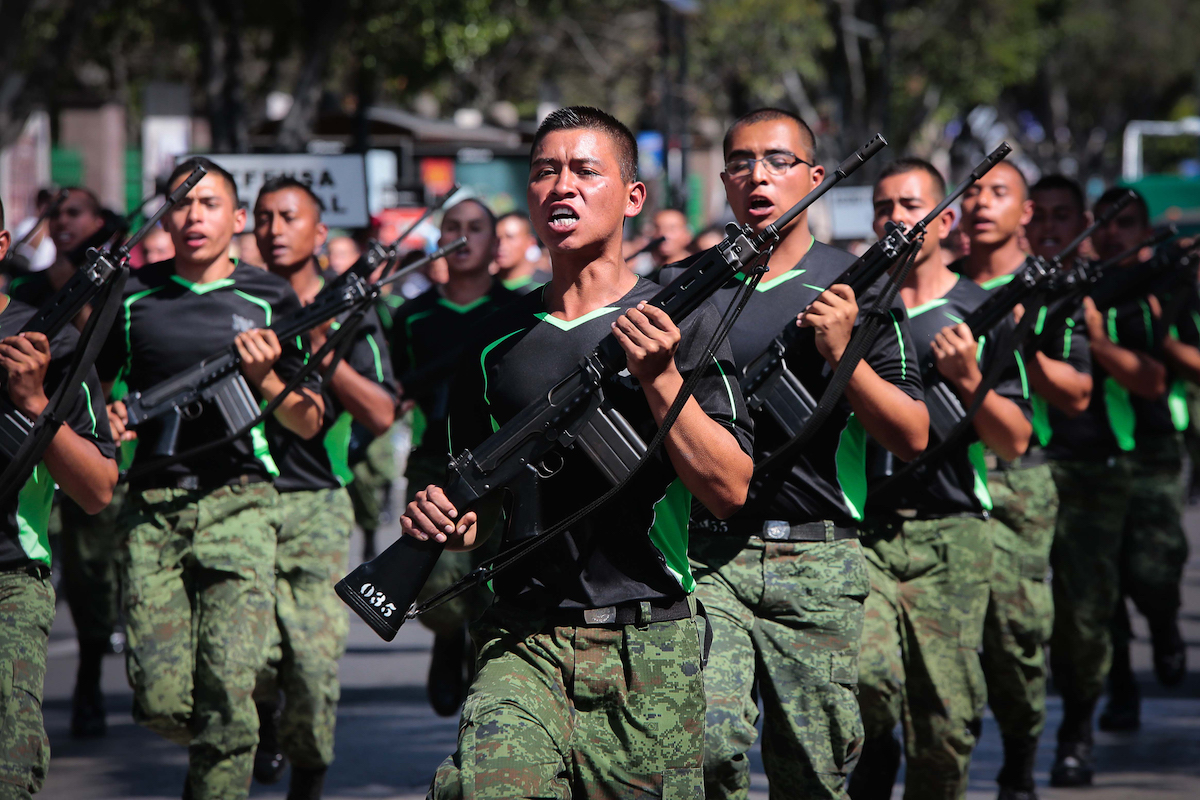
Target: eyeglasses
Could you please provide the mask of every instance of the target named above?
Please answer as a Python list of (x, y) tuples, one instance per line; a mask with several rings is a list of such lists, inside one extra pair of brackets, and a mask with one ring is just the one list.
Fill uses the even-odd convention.
[(768, 174), (779, 176), (783, 175), (791, 168), (799, 164), (805, 164), (811, 167), (816, 166), (790, 153), (774, 153), (757, 159), (753, 158), (736, 159), (726, 163), (725, 171), (728, 176), (738, 178), (749, 176), (753, 171), (756, 163), (761, 162)]

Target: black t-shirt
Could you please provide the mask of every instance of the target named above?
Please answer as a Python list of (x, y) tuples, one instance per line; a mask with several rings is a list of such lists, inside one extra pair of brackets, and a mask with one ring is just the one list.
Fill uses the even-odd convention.
[[(353, 419), (329, 386), (323, 383), (324, 414), (320, 433), (307, 441), (284, 427), (273, 415), (266, 420), (266, 431), (272, 454), (280, 471), (274, 485), (282, 492), (336, 488), (347, 484), (354, 479), (349, 464), (349, 449)], [(376, 314), (369, 310), (363, 319), (344, 358), (346, 364), (357, 373), (378, 384), (394, 396), (395, 392), (390, 355)], [(331, 335), (340, 323), (335, 323)]]
[[(287, 281), (262, 269), (238, 263), (229, 277), (198, 285), (176, 275), (173, 259), (143, 267), (130, 275), (126, 285), (124, 304), (96, 365), (101, 379), (109, 382), (121, 376), (131, 392), (144, 391), (232, 345), (238, 332), (265, 327), (301, 309), (299, 300)], [(194, 477), (204, 489), (238, 481), (243, 474), (268, 480), (278, 474), (261, 424), (244, 438), (144, 476), (133, 488), (174, 484), (183, 477)], [(177, 448), (179, 452), (225, 437), (228, 432), (216, 405), (205, 400), (198, 416), (182, 422)], [(291, 380), (303, 366), (308, 352), (307, 336), (281, 341), (283, 352), (274, 369), (283, 381)], [(153, 463), (154, 455), (139, 444), (132, 467)], [(301, 385), (319, 392), (319, 379), (314, 372)], [(157, 434), (158, 420), (143, 425), (150, 439)]]
[[(972, 425), (944, 454), (924, 469), (908, 475), (884, 494), (873, 486), (869, 498), (870, 509), (887, 513), (895, 509), (915, 509), (922, 516), (934, 518), (957, 513), (978, 514), (991, 509), (992, 502), (987, 486), (983, 444), (978, 438)], [(943, 297), (908, 310), (910, 325), (916, 346), (919, 365), (930, 357), (932, 341), (943, 328), (960, 323), (987, 298), (989, 292), (967, 278), (961, 277)], [(994, 389), (1000, 396), (1015, 401), (1029, 419), (1032, 414), (1022, 359), (1019, 352), (1005, 353), (1006, 365)], [(1006, 339), (1013, 326), (1009, 316), (994, 329), (976, 337), (980, 340), (979, 357), (982, 371), (986, 375), (995, 358), (1000, 356), (996, 345)], [(927, 398), (936, 385), (943, 382), (939, 372), (925, 377)], [(871, 441), (868, 448), (878, 449), (879, 445)]]
[(497, 310), (518, 296), (504, 287), (499, 281), (493, 281), (488, 293), (467, 305), (458, 305), (444, 297), (436, 286), (402, 305), (393, 317), (391, 346), (394, 374), (405, 397), (415, 399), (428, 424), (419, 448), (427, 453), (446, 453), (446, 421), (448, 410), (448, 395), (453, 369), (467, 348), (473, 344), (478, 336), (481, 322)]
[[(846, 527), (862, 519), (866, 501), (865, 431), (854, 415), (845, 397), (788, 470), (779, 469), (735, 516), (735, 520), (782, 520), (797, 523), (828, 519)], [(793, 269), (757, 287), (729, 335), (737, 377), (789, 325), (795, 325), (796, 317), (856, 259), (851, 254), (814, 241), (809, 251)], [(903, 305), (897, 294), (890, 311), (891, 319), (882, 327), (864, 360), (885, 380), (900, 387), (910, 398), (923, 398), (914, 342)], [(817, 401), (833, 376), (823, 356), (813, 346), (802, 349), (794, 346), (787, 365)], [(768, 412), (754, 414), (756, 463), (786, 443), (789, 437)], [(719, 308), (728, 307), (740, 285), (740, 279), (717, 292), (711, 301)], [(886, 281), (886, 276), (858, 301), (861, 322)], [(658, 279), (665, 285), (677, 278), (695, 258), (663, 268)], [(694, 507), (695, 520), (703, 528), (715, 521), (703, 506)]]
[(540, 287), (550, 281), (552, 277), (552, 273), (539, 268), (532, 273), (523, 277), (511, 280), (506, 280), (502, 281), (504, 287), (510, 291), (522, 295), (527, 294)]
[(45, 270), (37, 272), (23, 272), (12, 277), (7, 288), (7, 293), (14, 299), (29, 306), (36, 308), (40, 307), (53, 296), (55, 290)]
[[(596, 608), (631, 601), (682, 597), (695, 587), (686, 555), (692, 496), (678, 478), (666, 454), (661, 448), (618, 496), (574, 527), (494, 579), (497, 596), (530, 607)], [(455, 453), (475, 446), (519, 412), (540, 399), (606, 336), (619, 313), (657, 295), (660, 286), (640, 278), (634, 288), (617, 302), (567, 323), (547, 314), (542, 291), (533, 292), (507, 305), (486, 322), (482, 348), (473, 348), (460, 363), (451, 393), (450, 438)], [(728, 343), (723, 343), (713, 358), (701, 360), (721, 315), (707, 303), (681, 323), (682, 338), (674, 359), (685, 379), (695, 368), (705, 370), (693, 395), (703, 410), (733, 433), (745, 452), (752, 452), (752, 426), (733, 375)], [(562, 469), (541, 483), (540, 499), (518, 498), (519, 503), (537, 502), (542, 524), (549, 527), (612, 488), (580, 448), (564, 450)], [(658, 428), (637, 383), (625, 373), (605, 386), (606, 397), (647, 443)], [(521, 531), (508, 530), (504, 545), (522, 537)]]
[[(1038, 349), (1049, 358), (1067, 363), (1078, 372), (1090, 375), (1092, 366), (1089, 340), (1087, 336), (1082, 309), (1078, 310), (1052, 334), (1048, 336)], [(1033, 438), (1029, 447), (1040, 446), (1045, 447), (1051, 442), (1058, 425), (1071, 418), (1051, 405), (1036, 392), (1032, 392), (1030, 398), (1032, 413)], [(1009, 283), (1015, 276), (1015, 272), (986, 282), (980, 286), (990, 293)], [(1039, 313), (1040, 317), (1033, 325), (1031, 335), (1038, 336), (1042, 334), (1049, 307), (1044, 307)]]
[[(55, 482), (44, 463), (39, 463), (16, 497), (3, 508), (0, 520), (0, 570), (19, 568), (35, 561), (49, 566), (51, 558), (47, 532), (54, 492)], [(116, 449), (111, 437), (102, 389), (93, 368), (89, 373), (73, 405), (65, 411), (64, 422), (76, 433), (92, 442), (106, 458), (115, 458)], [(68, 325), (50, 340), (51, 358), (45, 381), (45, 393), (49, 398), (68, 375), (79, 338), (76, 329)], [(35, 309), (15, 299), (11, 299), (0, 315), (0, 339), (17, 334), (35, 313)]]
[[(1148, 400), (1132, 394), (1107, 373), (1099, 363), (1093, 363), (1093, 390), (1088, 409), (1076, 418), (1066, 418), (1064, 414), (1054, 418), (1054, 435), (1046, 453), (1053, 458), (1065, 460), (1098, 461), (1134, 449), (1139, 437), (1169, 434), (1187, 426), (1187, 411), (1182, 382), (1173, 383), (1168, 394), (1155, 400)], [(1145, 353), (1165, 363), (1161, 344), (1168, 331), (1167, 323), (1153, 315), (1149, 301), (1143, 296), (1100, 309), (1108, 337), (1115, 343), (1128, 349)], [(1191, 310), (1196, 304), (1185, 297), (1178, 319), (1182, 324), (1175, 329), (1183, 342), (1193, 344), (1200, 343), (1200, 334), (1195, 331)], [(1086, 339), (1086, 329), (1081, 312), (1075, 329)], [(1125, 277), (1118, 270), (1109, 280), (1120, 280)]]

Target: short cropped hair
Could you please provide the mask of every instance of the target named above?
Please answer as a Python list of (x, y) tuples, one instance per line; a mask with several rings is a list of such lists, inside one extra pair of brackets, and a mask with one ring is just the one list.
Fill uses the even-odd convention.
[(512, 210), (500, 215), (497, 219), (497, 224), (508, 219), (515, 219), (521, 222), (532, 235), (532, 227), (529, 216), (524, 212), (517, 210)]
[(315, 205), (318, 211), (318, 221), (325, 210), (325, 206), (321, 198), (316, 195), (308, 185), (291, 176), (284, 175), (271, 178), (264, 182), (259, 192), (256, 202), (267, 195), (288, 189), (295, 189), (306, 195)]
[(728, 159), (731, 149), (733, 135), (739, 128), (764, 122), (783, 120), (791, 121), (797, 126), (801, 134), (801, 138), (808, 150), (809, 159), (815, 159), (815, 154), (817, 142), (816, 137), (810, 126), (799, 116), (791, 112), (779, 108), (767, 107), (749, 112), (735, 120), (726, 133), (723, 142), (723, 158)]
[(1030, 198), (1030, 186), (1024, 172), (1015, 164), (1008, 161), (1001, 161), (993, 166), (992, 169), (1003, 168), (1008, 168), (1018, 176), (1020, 186), (1024, 194), (1024, 199), (1027, 200)]
[(898, 175), (919, 171), (929, 176), (936, 195), (936, 199), (940, 202), (946, 195), (946, 180), (933, 164), (926, 160), (914, 157), (902, 157), (891, 162), (884, 167), (876, 180), (876, 186), (884, 179)]
[(104, 209), (97, 195), (91, 190), (82, 186), (70, 186), (64, 188), (70, 193), (78, 193), (83, 195), (90, 212), (96, 216), (102, 216)]
[(485, 202), (476, 197), (468, 197), (455, 203), (446, 209), (447, 212), (465, 203), (472, 203), (478, 206), (484, 213), (489, 222), (494, 235), (498, 221), (495, 214)]
[(236, 182), (232, 174), (208, 158), (197, 156), (193, 156), (179, 163), (168, 177), (167, 186), (170, 187), (178, 178), (189, 175), (197, 166), (203, 166), (209, 174), (216, 174), (222, 177), (229, 189), (236, 209), (240, 204)]
[(1058, 174), (1050, 174), (1044, 176), (1030, 188), (1030, 196), (1040, 191), (1065, 191), (1070, 195), (1081, 216), (1086, 212), (1086, 203), (1084, 193), (1078, 182), (1064, 175)]
[(1129, 192), (1134, 194), (1130, 204), (1138, 209), (1140, 221), (1144, 227), (1150, 227), (1150, 216), (1147, 202), (1142, 194), (1136, 190), (1125, 187), (1114, 186), (1103, 193), (1093, 206), (1093, 212), (1098, 215), (1101, 209), (1112, 205)]
[(621, 177), (624, 182), (631, 183), (635, 181), (637, 176), (638, 154), (636, 139), (627, 127), (613, 116), (597, 108), (586, 106), (573, 106), (556, 110), (546, 117), (538, 128), (531, 147), (531, 153), (536, 152), (538, 145), (549, 134), (556, 131), (585, 129), (601, 131), (607, 135), (613, 143), (617, 151)]

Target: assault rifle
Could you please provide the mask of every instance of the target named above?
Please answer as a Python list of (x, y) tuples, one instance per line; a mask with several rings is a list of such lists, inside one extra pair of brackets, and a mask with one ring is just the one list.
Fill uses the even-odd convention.
[[(543, 529), (537, 495), (540, 476), (553, 474), (562, 458), (562, 449), (578, 445), (614, 486), (620, 486), (643, 464), (650, 451), (627, 421), (611, 405), (604, 393), (605, 384), (626, 366), (625, 352), (610, 333), (576, 368), (549, 390), (543, 399), (524, 409), (473, 450), (464, 450), (450, 460), (444, 492), (461, 514), (483, 499), (505, 490), (515, 495), (510, 528), (520, 538), (541, 542), (566, 526), (561, 522), (548, 531)], [(678, 323), (739, 272), (750, 274), (752, 267), (769, 255), (782, 229), (820, 197), (887, 144), (879, 135), (839, 165), (817, 188), (756, 236), (747, 226), (729, 223), (724, 241), (702, 254), (686, 271), (649, 301)], [(336, 585), (337, 594), (382, 638), (391, 641), (404, 621), (420, 612), (413, 604), (445, 545), (404, 536), (373, 560), (359, 566)]]
[[(1047, 338), (1056, 334), (1079, 307), (1084, 296), (1093, 295), (1099, 285), (1098, 299), (1094, 296), (1098, 307), (1102, 308), (1112, 304), (1112, 298), (1141, 296), (1135, 293), (1141, 286), (1124, 286), (1104, 280), (1118, 265), (1147, 247), (1156, 248), (1179, 234), (1173, 224), (1126, 251), (1103, 261), (1089, 261), (1081, 258), (1052, 276), (1049, 291), (1050, 299), (1044, 319), (1039, 319), (1028, 345), (1031, 352), (1040, 348)], [(1147, 278), (1143, 294), (1149, 290), (1149, 285), (1161, 275), (1154, 268), (1158, 261), (1157, 257), (1130, 272), (1129, 278)], [(1151, 267), (1147, 272), (1141, 272), (1145, 266)]]
[(1021, 346), (1027, 333), (1032, 327), (1053, 288), (1055, 276), (1060, 274), (1062, 261), (1071, 256), (1096, 229), (1106, 224), (1130, 202), (1132, 195), (1126, 195), (1120, 199), (1058, 254), (1048, 261), (1040, 257), (1029, 256), (1007, 284), (995, 291), (963, 320), (975, 337), (986, 334), (1011, 314), (1018, 304), (1024, 304), (1024, 314), (1016, 328), (997, 345), (996, 357), (980, 385), (970, 409), (965, 409), (957, 395), (937, 370), (936, 359), (931, 350), (920, 366), (930, 421), (930, 447), (916, 459), (897, 470), (894, 456), (881, 448), (872, 472), (874, 477), (888, 477), (875, 491), (881, 492), (900, 478), (942, 456), (947, 449), (967, 428), (986, 395), (997, 383), (1007, 363), (1009, 350)]
[(27, 474), (38, 463), (62, 420), (62, 413), (76, 401), (80, 384), (93, 364), (115, 318), (127, 272), (127, 263), (132, 250), (168, 210), (181, 200), (207, 172), (203, 167), (197, 167), (179, 187), (169, 195), (165, 204), (131, 237), (112, 254), (93, 248), (88, 251), (86, 266), (75, 273), (22, 327), (22, 332), (39, 332), (51, 339), (65, 328), (89, 302), (102, 297), (99, 310), (90, 317), (83, 331), (66, 379), (55, 391), (50, 403), (37, 420), (31, 420), (12, 404), (6, 391), (0, 390), (0, 457), (7, 465), (0, 477), (0, 501), (6, 502), (27, 480)]
[[(136, 428), (154, 420), (162, 420), (152, 452), (160, 458), (174, 457), (182, 422), (198, 418), (208, 402), (216, 406), (229, 432), (239, 431), (253, 424), (260, 412), (258, 401), (240, 371), (240, 357), (234, 344), (203, 360), (192, 367), (143, 391), (130, 393), (125, 402), (129, 428)], [(322, 290), (312, 302), (295, 313), (275, 322), (269, 327), (281, 341), (302, 335), (323, 322), (377, 298), (382, 287), (465, 245), (465, 237), (373, 284), (366, 279), (379, 267), (387, 264), (394, 255), (393, 249), (373, 243), (355, 266)]]
[[(788, 354), (815, 346), (813, 329), (799, 327), (792, 320), (766, 349), (743, 369), (740, 385), (747, 406), (753, 411), (766, 410), (789, 438), (796, 437), (813, 414), (818, 402), (787, 365)], [(926, 228), (971, 186), (1011, 152), (1011, 148), (1005, 141), (975, 167), (969, 177), (908, 232), (903, 225), (888, 223), (887, 234), (838, 276), (831, 285), (849, 285), (858, 299), (885, 273), (921, 245)]]

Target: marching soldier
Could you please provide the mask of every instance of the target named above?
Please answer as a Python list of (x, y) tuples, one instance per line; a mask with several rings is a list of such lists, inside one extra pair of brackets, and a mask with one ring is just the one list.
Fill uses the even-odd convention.
[[(923, 403), (915, 350), (903, 306), (896, 300), (887, 323), (854, 373), (840, 407), (793, 462), (755, 484), (744, 508), (729, 520), (718, 520), (704, 507), (694, 507), (690, 539), (698, 595), (711, 619), (715, 641), (704, 681), (707, 700), (705, 766), (706, 797), (746, 798), (751, 784), (748, 752), (757, 737), (757, 694), (763, 702), (763, 760), (773, 792), (812, 798), (841, 798), (862, 746), (862, 727), (855, 692), (864, 603), (868, 590), (867, 567), (857, 535), (866, 501), (865, 435), (870, 434), (909, 461), (925, 448), (929, 419)], [(813, 396), (818, 398), (841, 360), (861, 312), (872, 305), (872, 293), (858, 299), (847, 285), (830, 285), (856, 257), (815, 241), (804, 213), (783, 232), (765, 274), (728, 337), (739, 373), (790, 324), (813, 328), (815, 347), (788, 355), (787, 363)], [(736, 120), (725, 137), (726, 167), (721, 177), (735, 218), (759, 233), (820, 183), (825, 169), (815, 164), (815, 138), (806, 123), (788, 112), (763, 108)], [(756, 461), (785, 445), (789, 436), (764, 409), (754, 415)], [(727, 306), (737, 290), (728, 287), (714, 296), (717, 306)], [(667, 284), (688, 264), (665, 268), (660, 281)]]
[[(376, 436), (386, 433), (394, 420), (395, 400), (390, 361), (374, 308), (366, 313), (343, 358), (322, 380), (324, 418), (318, 435), (306, 441), (272, 418), (265, 429), (280, 473), (274, 481), (280, 496), (277, 512), (279, 526), (275, 560), (275, 616), (278, 627), (266, 671), (259, 678), (260, 741), (255, 763), (256, 778), (268, 784), (278, 780), (286, 756), (292, 765), (289, 800), (315, 800), (320, 797), (325, 774), (332, 760), (338, 694), (337, 662), (345, 650), (348, 611), (333, 592), (333, 584), (345, 571), (354, 515), (345, 484), (354, 479), (348, 464), (349, 428), (356, 420)], [(288, 280), (303, 306), (311, 302), (325, 285), (316, 254), (328, 231), (321, 221), (323, 203), (308, 187), (292, 178), (274, 178), (263, 185), (254, 208), (254, 233), (268, 270)], [(332, 321), (310, 332), (315, 351), (341, 321)], [(281, 689), (284, 701), (276, 732), (277, 695)], [(327, 368), (332, 352), (322, 366)]]

